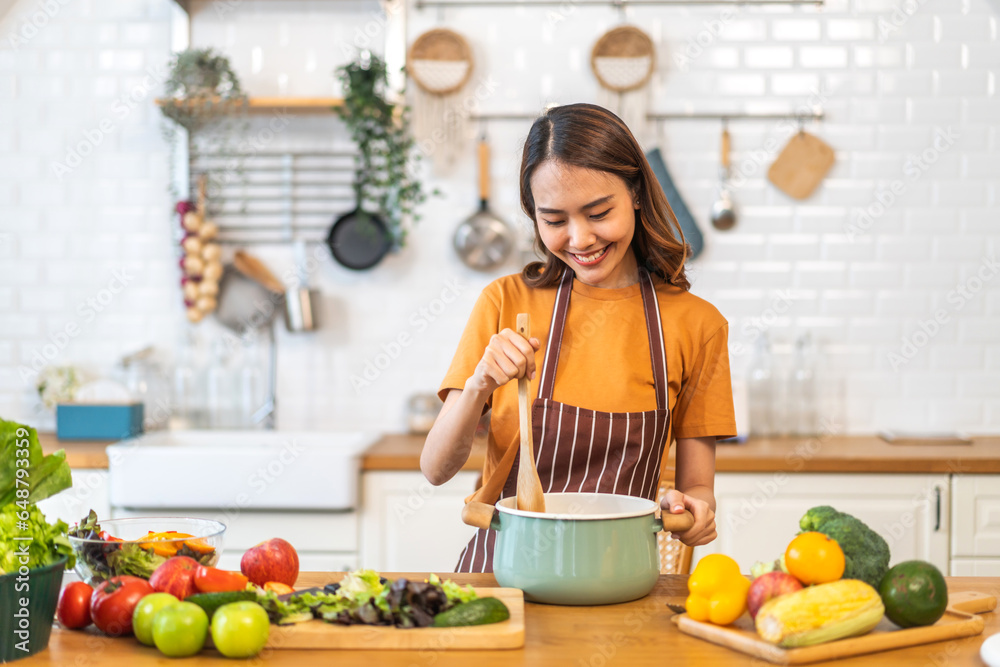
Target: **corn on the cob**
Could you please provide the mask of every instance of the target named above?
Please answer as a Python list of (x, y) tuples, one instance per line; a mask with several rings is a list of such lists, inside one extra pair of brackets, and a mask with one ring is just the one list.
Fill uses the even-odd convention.
[(767, 641), (783, 647), (801, 647), (864, 634), (873, 629), (884, 616), (884, 607), (878, 592), (864, 581), (845, 579), (834, 582), (817, 585), (771, 599), (761, 607), (756, 618), (756, 628), (759, 635)]

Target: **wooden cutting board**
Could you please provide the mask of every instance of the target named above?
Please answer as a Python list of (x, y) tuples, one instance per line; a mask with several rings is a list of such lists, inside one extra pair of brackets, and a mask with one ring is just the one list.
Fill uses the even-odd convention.
[(524, 608), (523, 591), (512, 588), (483, 588), (475, 590), (480, 597), (496, 597), (503, 601), (510, 611), (510, 618), (504, 622), (479, 626), (448, 628), (417, 628), (403, 629), (386, 626), (369, 626), (365, 625), (343, 626), (317, 620), (286, 626), (272, 626), (267, 647), (273, 649), (428, 649), (437, 650), (460, 649), (511, 649), (524, 647)]
[(835, 159), (833, 149), (819, 138), (801, 130), (791, 138), (768, 171), (768, 179), (778, 188), (795, 199), (804, 200), (810, 196), (833, 165)]
[(943, 617), (931, 626), (900, 629), (885, 618), (868, 634), (809, 647), (784, 649), (764, 641), (756, 632), (748, 613), (731, 626), (720, 626), (692, 620), (684, 613), (671, 618), (682, 632), (772, 663), (795, 665), (855, 656), (980, 634), (984, 629), (984, 621), (977, 613), (991, 611), (996, 608), (996, 599), (991, 595), (969, 591), (949, 594), (949, 605)]

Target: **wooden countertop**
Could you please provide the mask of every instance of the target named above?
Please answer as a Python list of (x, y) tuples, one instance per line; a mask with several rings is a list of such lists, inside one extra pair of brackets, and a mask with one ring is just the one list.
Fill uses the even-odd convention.
[(49, 454), (61, 449), (65, 449), (67, 461), (72, 469), (85, 468), (105, 469), (109, 467), (108, 459), (105, 449), (115, 441), (91, 441), (59, 440), (54, 433), (38, 432), (38, 438), (44, 454)]
[[(809, 438), (766, 438), (752, 439), (743, 444), (719, 444), (716, 449), (716, 471), (721, 472), (821, 472), (901, 473), (1000, 473), (1000, 436), (974, 438), (971, 445), (892, 445), (874, 436), (838, 436)], [(419, 470), (419, 456), (425, 437), (410, 435), (387, 435), (368, 450), (363, 466), (367, 470)], [(473, 451), (463, 470), (482, 470), (485, 442)]]
[[(389, 434), (371, 446), (367, 451), (362, 461), (362, 469), (373, 471), (377, 470), (416, 471), (420, 469), (419, 460), (425, 437), (421, 435), (397, 434)], [(469, 459), (461, 469), (467, 471), (482, 471), (485, 462), (486, 438), (475, 440)]]
[[(686, 576), (663, 574), (651, 595), (630, 603), (597, 607), (565, 607), (525, 603), (526, 644), (522, 650), (443, 651), (308, 651), (276, 650), (260, 655), (265, 664), (305, 666), (332, 664), (398, 666), (515, 667), (519, 665), (672, 665), (697, 667), (723, 665), (767, 665), (750, 657), (683, 634), (669, 620), (672, 614), (665, 605), (667, 601), (680, 603), (686, 595)], [(131, 638), (112, 639), (90, 632), (67, 631), (54, 626), (48, 650), (17, 662), (21, 665), (126, 665), (133, 666), (174, 664), (155, 649), (143, 646)], [(982, 665), (977, 653), (984, 639), (1000, 631), (1000, 614), (992, 612), (982, 615), (986, 625), (982, 635), (840, 660), (836, 664), (840, 667), (884, 667), (890, 665), (946, 664), (950, 667)], [(978, 591), (1000, 596), (1000, 577), (953, 577), (947, 579), (949, 591)], [(188, 666), (235, 664), (210, 649), (180, 662)], [(455, 581), (481, 587), (497, 586), (492, 574), (450, 574)], [(338, 576), (328, 573), (303, 573), (296, 584), (300, 587), (325, 584)], [(421, 579), (425, 574), (406, 575)]]
[[(717, 472), (821, 472), (844, 473), (1000, 473), (1000, 436), (974, 437), (972, 445), (891, 445), (874, 436), (837, 436), (810, 438), (774, 438), (752, 439), (745, 444), (718, 444), (716, 466)], [(424, 436), (388, 434), (369, 448), (362, 461), (362, 470), (390, 470), (417, 471)], [(40, 433), (39, 437), (43, 450), (48, 453), (64, 447), (71, 468), (106, 468), (108, 464), (104, 449), (109, 442), (58, 441), (52, 433)], [(484, 462), (485, 444), (479, 440), (463, 470), (481, 470)]]

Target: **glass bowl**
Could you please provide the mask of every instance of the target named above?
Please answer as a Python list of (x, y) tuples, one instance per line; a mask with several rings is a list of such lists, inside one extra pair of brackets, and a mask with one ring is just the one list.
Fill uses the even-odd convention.
[(221, 556), (226, 526), (220, 522), (208, 519), (179, 517), (138, 517), (99, 521), (97, 525), (79, 530), (77, 526), (72, 527), (68, 538), (76, 556), (75, 571), (84, 582), (94, 586), (114, 576), (130, 575), (148, 579), (159, 565), (174, 556), (189, 556), (205, 566), (214, 566)]

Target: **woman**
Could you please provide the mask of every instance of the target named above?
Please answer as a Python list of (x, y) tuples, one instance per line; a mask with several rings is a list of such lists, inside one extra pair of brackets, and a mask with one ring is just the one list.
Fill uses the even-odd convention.
[[(468, 459), (477, 423), (487, 408), (492, 410), (483, 485), (469, 498), (492, 504), (499, 498), (515, 495), (519, 447), (516, 378), (530, 377), (533, 406), (533, 444), (544, 492), (604, 492), (655, 498), (670, 441), (677, 438), (675, 487), (660, 502), (665, 512), (691, 511), (696, 523), (678, 537), (690, 547), (715, 540), (714, 460), (716, 439), (736, 434), (727, 349), (728, 323), (712, 305), (690, 294), (683, 267), (687, 250), (678, 224), (636, 140), (617, 116), (595, 105), (575, 104), (551, 109), (533, 124), (523, 149), (520, 182), (522, 208), (534, 221), (536, 242), (547, 261), (528, 265), (522, 272), (490, 283), (478, 299), (439, 394), (445, 403), (421, 453), (421, 470), (435, 486), (449, 480)], [(462, 554), (457, 571), (491, 572), (496, 532), (480, 529)], [(517, 313), (529, 312), (533, 336), (529, 341), (514, 331)]]

